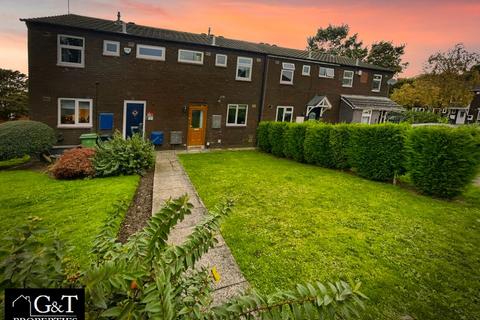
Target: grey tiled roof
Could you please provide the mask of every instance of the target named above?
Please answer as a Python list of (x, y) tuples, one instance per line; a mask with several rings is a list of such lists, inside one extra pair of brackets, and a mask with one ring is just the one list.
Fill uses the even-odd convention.
[(353, 109), (364, 109), (387, 110), (391, 110), (400, 111), (404, 109), (398, 104), (390, 99), (386, 97), (374, 96), (352, 95), (341, 95), (341, 99), (349, 105)]
[[(386, 68), (366, 63), (361, 61), (357, 62), (355, 59), (316, 52), (312, 52), (310, 58), (308, 51), (281, 47), (264, 43), (256, 43), (225, 38), (220, 36), (215, 36), (215, 46), (225, 48), (278, 56), (283, 57), (310, 60), (313, 62), (321, 62), (386, 71), (392, 71)], [(63, 15), (24, 19), (20, 20), (31, 23), (41, 23), (106, 32), (122, 33), (122, 25), (115, 21), (95, 18), (71, 14)], [(127, 23), (127, 34), (147, 38), (162, 40), (212, 46), (213, 37), (206, 34), (200, 34), (190, 33), (137, 25), (133, 23)]]
[(317, 106), (319, 102), (320, 103), (325, 97), (326, 96), (315, 95), (307, 104), (307, 106)]

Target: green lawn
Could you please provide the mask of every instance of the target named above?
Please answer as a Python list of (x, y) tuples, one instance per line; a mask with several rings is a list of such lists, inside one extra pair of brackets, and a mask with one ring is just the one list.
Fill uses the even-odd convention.
[(419, 319), (480, 319), (480, 189), (472, 186), (462, 199), (450, 202), (429, 198), (400, 187), (366, 180), (349, 174), (294, 162), (253, 151), (182, 154), (180, 159), (206, 205), (211, 208), (227, 196), (236, 199), (235, 212), (222, 224), (222, 233), (246, 277), (253, 286), (263, 292), (271, 292), (278, 288), (291, 288), (296, 282), (348, 279), (361, 280), (364, 293), (370, 297), (364, 319), (399, 319), (399, 316), (409, 315)]
[(115, 202), (122, 199), (130, 201), (133, 197), (139, 180), (139, 176), (130, 176), (68, 181), (55, 180), (44, 174), (37, 172), (21, 170), (0, 171), (0, 214), (2, 221), (0, 228), (2, 238), (11, 233), (15, 226), (25, 223), (28, 216), (37, 216), (43, 219), (42, 223), (49, 231), (49, 237), (56, 231), (61, 239), (75, 247), (71, 255), (74, 261), (84, 266), (89, 264), (89, 253), (94, 239), (102, 225), (108, 211), (112, 209)]

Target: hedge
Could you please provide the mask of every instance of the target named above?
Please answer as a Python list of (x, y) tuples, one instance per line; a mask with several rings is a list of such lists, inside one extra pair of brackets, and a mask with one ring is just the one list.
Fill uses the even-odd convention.
[(405, 142), (408, 126), (395, 124), (381, 124), (377, 125), (353, 125), (351, 128), (351, 140), (349, 155), (350, 153), (350, 162), (358, 175), (372, 180), (383, 181), (387, 181), (392, 180), (395, 176), (404, 172), (405, 158)]
[(290, 123), (287, 127), (284, 134), (284, 153), (287, 158), (291, 158), (299, 162), (304, 162), (304, 143), (307, 126), (303, 124), (297, 123)]
[(0, 160), (7, 160), (16, 158), (20, 158), (26, 155), (38, 155), (49, 150), (57, 140), (53, 129), (44, 123), (27, 120), (20, 120), (16, 121), (10, 121), (0, 124)]
[(345, 170), (350, 168), (349, 156), (350, 148), (350, 139), (352, 124), (343, 124), (339, 124), (332, 126), (332, 130), (330, 132), (330, 140), (329, 140), (331, 151), (333, 164), (336, 169)]
[(269, 143), (271, 146), (271, 153), (277, 156), (282, 157), (284, 156), (284, 134), (287, 127), (287, 123), (283, 122), (271, 122), (268, 127), (269, 137)]
[(477, 172), (479, 163), (480, 151), (479, 130), (475, 128), (454, 128), (442, 126), (416, 127), (410, 133), (407, 140), (408, 154), (408, 162), (407, 167), (413, 184), (423, 193), (437, 197), (448, 198), (452, 198), (460, 194), (464, 189), (474, 178)]
[(269, 126), (271, 122), (260, 122), (257, 129), (257, 144), (260, 150), (266, 152), (271, 152), (271, 145), (269, 139)]
[(324, 167), (331, 168), (335, 166), (334, 163), (332, 149), (330, 143), (330, 136), (332, 131), (333, 126), (329, 124), (316, 124), (308, 127), (306, 131), (304, 145), (304, 157), (306, 162), (312, 164), (316, 164)]

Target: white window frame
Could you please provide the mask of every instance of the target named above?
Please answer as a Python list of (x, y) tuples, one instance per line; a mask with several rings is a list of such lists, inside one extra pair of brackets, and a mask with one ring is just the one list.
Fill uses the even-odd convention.
[[(137, 44), (136, 47), (136, 58), (141, 59), (152, 60), (161, 61), (165, 61), (166, 51), (165, 47), (155, 46), (141, 44)], [(142, 48), (153, 49), (161, 50), (162, 52), (162, 56), (158, 57), (158, 56), (145, 55), (140, 53), (140, 49)]]
[[(178, 49), (178, 59), (177, 61), (181, 63), (196, 64), (203, 65), (204, 57), (204, 52), (193, 50), (182, 49)], [(190, 60), (181, 59), (181, 54), (182, 52), (198, 54), (199, 52), (201, 55), (201, 59), (200, 61)]]
[[(57, 101), (58, 106), (57, 113), (57, 127), (60, 128), (91, 128), (93, 125), (92, 121), (93, 121), (92, 117), (93, 113), (93, 99), (74, 98), (70, 98), (62, 97), (63, 98), (58, 98), (58, 103)], [(75, 102), (75, 124), (62, 124), (61, 121), (61, 101), (64, 100), (74, 100)], [(78, 122), (79, 112), (79, 102), (89, 102), (90, 106), (89, 119), (89, 123), (80, 123)]]
[[(120, 42), (117, 41), (105, 40), (103, 42), (103, 55), (106, 56), (120, 56)], [(117, 48), (116, 52), (106, 51), (108, 43), (109, 44), (114, 44), (118, 47)]]
[[(60, 66), (73, 67), (80, 68), (84, 68), (85, 64), (85, 38), (83, 37), (69, 35), (63, 34), (58, 34), (57, 37), (57, 65)], [(81, 63), (63, 62), (62, 59), (62, 48), (80, 50), (81, 52)], [(66, 37), (70, 38), (81, 39), (82, 41), (82, 46), (76, 46), (61, 44), (60, 41), (61, 37)]]
[[(294, 107), (292, 106), (277, 106), (276, 114), (275, 119), (276, 122), (285, 122), (285, 115), (287, 112), (291, 114), (290, 122), (293, 122), (293, 117)], [(278, 114), (280, 109), (284, 109), (281, 121), (278, 121)]]
[[(305, 76), (310, 76), (311, 70), (311, 66), (309, 65), (303, 65), (302, 68), (302, 75)], [(308, 72), (304, 69), (307, 68), (308, 70)]]
[[(239, 103), (241, 104), (228, 104), (227, 107), (226, 122), (226, 126), (231, 127), (245, 127), (247, 126), (248, 118), (248, 104), (243, 104)], [(238, 118), (238, 112), (239, 106), (244, 106), (246, 107), (245, 118), (245, 124), (237, 124)], [(230, 107), (236, 107), (235, 119), (235, 123), (230, 123), (228, 122), (228, 118)]]
[[(319, 78), (326, 78), (333, 79), (335, 75), (335, 70), (336, 69), (323, 66), (320, 66), (319, 69)], [(321, 72), (323, 68), (324, 71), (325, 69), (325, 73), (323, 76)], [(331, 75), (329, 75), (329, 70), (331, 70)]]
[(480, 110), (479, 108), (477, 115), (477, 117), (476, 122), (480, 122)]
[[(253, 70), (253, 58), (248, 57), (238, 56), (237, 59), (237, 64), (235, 78), (238, 81), (251, 81)], [(238, 71), (240, 66), (246, 67), (247, 65), (250, 69), (250, 72), (249, 77), (246, 78), (238, 76)], [(248, 64), (241, 62), (243, 63), (240, 63), (240, 59), (246, 59), (250, 61), (250, 63)]]
[(360, 123), (365, 123), (362, 121), (364, 117), (368, 117), (368, 123), (366, 124), (371, 124), (372, 114), (373, 113), (371, 109), (366, 109), (362, 110), (362, 113)]
[[(374, 74), (372, 80), (372, 92), (380, 92), (381, 90), (383, 75), (379, 74)], [(375, 88), (375, 85), (376, 81), (379, 85), (378, 84), (378, 88), (379, 89)]]
[[(353, 87), (354, 77), (355, 72), (351, 70), (344, 70), (342, 81), (342, 87), (349, 87), (349, 88)], [(350, 80), (350, 84), (344, 84), (344, 80)], [(347, 74), (351, 74), (351, 76), (347, 77)]]
[[(280, 84), (286, 84), (293, 85), (294, 74), (295, 68), (295, 64), (293, 63), (282, 63), (282, 69), (280, 75)], [(291, 79), (290, 81), (286, 81), (282, 80), (282, 79), (284, 72), (291, 72)]]
[[(215, 61), (215, 66), (220, 67), (227, 67), (228, 60), (228, 56), (225, 54), (216, 54)], [(219, 56), (221, 57), (225, 57), (225, 62), (226, 63), (222, 64), (218, 62), (218, 58)]]

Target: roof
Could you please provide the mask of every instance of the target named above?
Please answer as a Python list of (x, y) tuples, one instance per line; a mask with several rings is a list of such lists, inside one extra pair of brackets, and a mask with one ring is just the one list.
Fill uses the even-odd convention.
[(470, 91), (476, 92), (480, 92), (480, 86), (477, 86), (475, 87)]
[[(226, 38), (218, 36), (177, 31), (138, 25), (130, 22), (126, 24), (126, 33), (129, 35), (152, 39), (218, 47), (264, 54), (282, 57), (309, 60), (313, 62), (319, 62), (371, 69), (392, 72), (390, 69), (370, 64), (350, 58), (317, 52), (280, 47), (263, 43), (256, 43)], [(70, 27), (103, 32), (116, 33), (122, 33), (122, 24), (116, 21), (83, 16), (74, 14), (61, 15), (44, 17), (21, 19), (19, 20), (29, 23), (38, 23)], [(213, 39), (215, 39), (215, 45), (213, 45)]]
[(341, 100), (348, 104), (352, 109), (365, 109), (384, 110), (397, 111), (401, 111), (404, 109), (400, 105), (390, 99), (386, 97), (374, 96), (352, 95), (341, 95)]
[(320, 95), (315, 95), (307, 104), (307, 106), (316, 106), (322, 101), (326, 98), (326, 96)]

